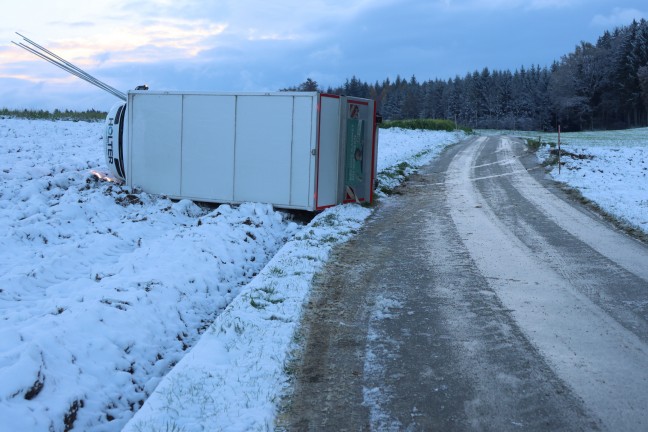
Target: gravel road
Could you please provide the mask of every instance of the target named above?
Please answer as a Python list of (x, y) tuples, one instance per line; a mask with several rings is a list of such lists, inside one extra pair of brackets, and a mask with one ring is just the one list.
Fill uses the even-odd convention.
[(555, 184), (544, 178), (542, 170), (520, 140), (504, 137), (473, 137), (446, 150), (435, 162), (410, 179), (397, 197), (382, 204), (356, 238), (337, 250), (324, 271), (318, 276), (302, 327), (302, 352), (292, 365), (294, 383), (291, 393), (285, 397), (277, 422), (279, 430), (380, 430), (487, 430), (605, 430), (648, 431), (648, 247), (613, 228), (598, 215), (570, 200)]

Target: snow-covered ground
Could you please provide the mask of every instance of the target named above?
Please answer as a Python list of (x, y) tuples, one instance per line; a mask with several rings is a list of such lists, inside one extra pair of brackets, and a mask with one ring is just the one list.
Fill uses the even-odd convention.
[[(553, 178), (579, 190), (583, 196), (594, 202), (609, 214), (629, 225), (648, 234), (648, 128), (619, 131), (567, 133), (561, 136), (561, 149), (576, 155), (583, 155), (583, 159), (566, 156), (561, 158), (562, 165), (560, 173), (556, 165), (549, 172)], [(549, 156), (549, 146), (543, 146), (538, 153), (539, 160), (546, 160)], [(549, 142), (557, 142), (557, 134), (547, 134), (541, 140)]]
[(240, 206), (200, 207), (189, 201), (174, 202), (145, 194), (129, 194), (111, 183), (97, 181), (91, 170), (102, 168), (101, 124), (15, 120), (0, 120), (0, 313), (0, 430), (63, 430), (66, 422), (85, 430), (109, 424), (112, 430), (120, 429), (158, 384), (161, 377), (180, 359), (208, 325), (298, 229), (298, 225), (267, 205), (247, 204)]
[[(294, 344), (293, 335), (314, 274), (323, 266), (332, 247), (348, 239), (359, 229), (371, 210), (355, 205), (338, 206), (321, 213), (305, 226), (290, 215), (262, 204), (208, 206), (127, 191), (114, 184), (98, 180), (92, 171), (104, 171), (101, 137), (102, 124), (0, 119), (0, 408), (0, 430), (61, 431), (73, 425), (75, 430), (126, 431), (260, 430), (271, 427), (275, 413), (275, 404), (288, 378), (284, 366)], [(586, 196), (645, 230), (648, 211), (646, 136), (645, 128), (613, 142), (596, 137), (567, 146), (569, 152), (593, 154), (594, 159), (568, 160), (558, 179), (580, 188)], [(410, 171), (434, 158), (445, 146), (462, 138), (462, 134), (392, 129), (380, 131), (378, 168), (381, 189), (393, 188)]]
[[(594, 202), (603, 210), (625, 224), (648, 234), (648, 128), (636, 128), (627, 130), (572, 132), (562, 133), (560, 139), (562, 151), (583, 155), (584, 159), (576, 159), (568, 156), (561, 159), (562, 165), (560, 173), (556, 164), (549, 166), (549, 176), (579, 190), (584, 197)], [(558, 141), (558, 133), (514, 131), (506, 130), (479, 130), (478, 133), (485, 135), (509, 135), (536, 140), (540, 140), (543, 144), (537, 153), (538, 159), (543, 162), (550, 158), (550, 150), (555, 147)]]
[(419, 130), (396, 129), (384, 129), (379, 131), (379, 146), (377, 166), (379, 184), (378, 189), (379, 196), (385, 190), (390, 190), (400, 184), (405, 177), (410, 174), (417, 168), (429, 162), (435, 157), (449, 144), (457, 142), (459, 138), (464, 136), (463, 132), (450, 133), (446, 132)]
[[(0, 119), (0, 382), (0, 430), (33, 431), (91, 430), (120, 431), (140, 407), (144, 406), (126, 430), (242, 430), (264, 428), (274, 417), (274, 403), (285, 381), (284, 362), (314, 273), (323, 265), (332, 246), (353, 236), (371, 210), (354, 205), (336, 207), (323, 212), (306, 225), (292, 221), (291, 215), (262, 204), (200, 206), (188, 201), (177, 202), (143, 193), (130, 193), (114, 184), (98, 180), (93, 171), (104, 171), (101, 135), (103, 124)], [(393, 187), (409, 170), (430, 160), (448, 144), (460, 140), (461, 134), (383, 129), (380, 136), (379, 180), (384, 187)]]

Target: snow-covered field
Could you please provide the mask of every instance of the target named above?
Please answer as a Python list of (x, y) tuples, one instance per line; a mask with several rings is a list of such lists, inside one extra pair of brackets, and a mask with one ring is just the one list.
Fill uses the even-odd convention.
[(15, 120), (0, 120), (0, 157), (2, 185), (0, 195), (0, 430), (63, 430), (65, 422), (86, 430), (109, 424), (114, 431), (120, 429), (153, 390), (163, 375), (178, 361), (214, 319), (287, 240), (297, 232), (298, 226), (267, 205), (248, 204), (237, 207), (200, 207), (188, 201), (175, 202), (145, 194), (129, 194), (111, 183), (97, 181), (91, 170), (102, 168), (101, 124)]
[[(291, 215), (262, 204), (208, 206), (127, 191), (114, 184), (98, 180), (93, 171), (103, 171), (102, 124), (0, 119), (0, 392), (0, 430), (14, 431), (116, 430), (235, 430), (262, 429), (273, 421), (275, 401), (285, 381), (284, 364), (313, 274), (324, 264), (331, 248), (353, 235), (371, 211), (355, 205), (334, 207), (320, 214), (306, 225), (293, 221)], [(461, 134), (383, 129), (380, 136), (379, 181), (391, 188), (406, 172), (430, 160), (448, 144), (460, 140)], [(143, 404), (136, 418), (125, 426)]]
[[(567, 156), (560, 159), (563, 164), (559, 173), (557, 165), (550, 166), (550, 176), (559, 181), (579, 190), (584, 197), (594, 202), (603, 210), (625, 224), (648, 234), (648, 128), (627, 129), (629, 130), (585, 132), (572, 132), (562, 133), (560, 138), (562, 151), (584, 156), (583, 160)], [(514, 131), (506, 130), (481, 130), (477, 132), (484, 135), (507, 135), (540, 140), (543, 144), (537, 153), (539, 160), (543, 162), (550, 158), (550, 144), (556, 145), (558, 141), (558, 133)]]
[[(91, 171), (104, 171), (101, 135), (103, 124), (0, 119), (0, 431), (62, 431), (74, 426), (74, 430), (125, 431), (261, 430), (272, 427), (276, 402), (287, 380), (284, 366), (294, 343), (293, 336), (314, 274), (323, 266), (332, 247), (348, 239), (359, 229), (371, 210), (355, 205), (338, 206), (321, 213), (305, 226), (290, 214), (262, 204), (208, 206), (123, 190), (118, 185), (99, 180)], [(573, 142), (562, 139), (568, 151), (595, 156), (591, 159), (567, 160), (559, 177), (555, 168), (551, 175), (576, 187), (608, 211), (647, 231), (648, 216), (648, 129), (606, 135), (578, 136)], [(410, 171), (434, 158), (444, 147), (462, 138), (462, 134), (391, 129), (381, 131), (378, 163), (380, 188), (391, 189)], [(540, 149), (539, 158), (545, 158), (549, 149)]]
[[(568, 133), (561, 135), (561, 147), (564, 151), (584, 156), (583, 160), (567, 156), (560, 159), (564, 164), (559, 172), (557, 166), (552, 168), (550, 174), (553, 178), (579, 190), (583, 196), (599, 205), (602, 209), (628, 225), (648, 233), (648, 128), (620, 131)], [(542, 161), (549, 157), (549, 146), (543, 146), (537, 154)], [(557, 142), (557, 134), (543, 136), (543, 141)]]

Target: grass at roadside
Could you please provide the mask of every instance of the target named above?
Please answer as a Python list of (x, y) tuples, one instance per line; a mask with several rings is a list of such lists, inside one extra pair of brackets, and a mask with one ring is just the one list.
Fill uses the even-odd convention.
[(459, 127), (452, 120), (438, 119), (410, 119), (406, 120), (395, 120), (387, 121), (381, 124), (380, 127), (385, 129), (394, 128), (398, 128), (416, 130), (431, 130), (451, 132), (457, 130), (461, 130), (467, 133), (472, 133), (472, 129), (465, 127)]

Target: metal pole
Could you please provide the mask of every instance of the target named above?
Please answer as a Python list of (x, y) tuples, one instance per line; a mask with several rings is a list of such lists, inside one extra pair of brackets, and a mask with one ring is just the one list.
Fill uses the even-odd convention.
[[(46, 54), (51, 58), (56, 59), (58, 64), (62, 64), (66, 66), (65, 70), (69, 71), (74, 70), (80, 74), (89, 78), (90, 80), (89, 82), (97, 83), (101, 83), (107, 87), (111, 87), (106, 84), (101, 82), (89, 74), (61, 57), (32, 40), (17, 32), (15, 33), (20, 36), (27, 42), (31, 45), (35, 47)], [(19, 46), (26, 47), (22, 42)]]
[(17, 32), (16, 32), (23, 40), (33, 46), (29, 46), (21, 42), (20, 43), (12, 42), (16, 45), (41, 58), (73, 75), (78, 77), (91, 84), (125, 101), (127, 100), (126, 94), (114, 88), (103, 82), (47, 49), (37, 43)]
[(82, 79), (118, 97), (122, 95), (113, 93), (114, 89), (98, 80), (92, 80), (91, 77), (85, 75), (60, 63), (44, 54), (28, 46), (21, 43), (12, 42), (16, 45), (24, 49), (46, 61), (81, 79)]

